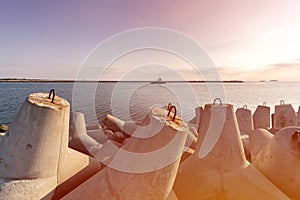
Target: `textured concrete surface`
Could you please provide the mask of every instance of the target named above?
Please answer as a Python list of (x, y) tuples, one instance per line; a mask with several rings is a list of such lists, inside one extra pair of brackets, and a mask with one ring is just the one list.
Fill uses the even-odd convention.
[(281, 190), (289, 196), (290, 198), (295, 200), (300, 198), (300, 192), (299, 188), (300, 180), (300, 152), (299, 137), (300, 127), (288, 127), (282, 129), (278, 131), (275, 135), (268, 143), (258, 154), (253, 162), (256, 168), (260, 171), (270, 180)]
[(203, 115), (201, 119), (200, 126), (199, 136), (196, 148), (195, 153), (188, 158), (180, 165), (174, 186), (174, 191), (179, 199), (197, 200), (220, 199), (236, 200), (241, 199), (289, 199), (277, 188), (254, 167), (246, 161), (236, 117), (232, 105), (228, 104), (217, 105), (211, 104), (206, 104)]

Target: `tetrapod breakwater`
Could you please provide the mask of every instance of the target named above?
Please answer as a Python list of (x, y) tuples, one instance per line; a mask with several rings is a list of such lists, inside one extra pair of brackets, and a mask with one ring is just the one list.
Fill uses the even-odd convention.
[(64, 99), (55, 95), (55, 90), (48, 93), (35, 93), (28, 96), (12, 124), (2, 130), (0, 158), (0, 199), (142, 199), (181, 199), (185, 200), (200, 199), (300, 199), (300, 194), (297, 188), (300, 181), (300, 147), (299, 111), (296, 113), (291, 105), (282, 101), (274, 107), (275, 112), (271, 114), (267, 104), (259, 105), (253, 114), (244, 106), (235, 111), (231, 104), (223, 103), (220, 98), (211, 103), (195, 108), (195, 117), (190, 121), (186, 122), (177, 115), (176, 106), (171, 104), (163, 106), (153, 106), (142, 122), (124, 121), (109, 114), (95, 126), (86, 126), (83, 113), (74, 112), (70, 115), (70, 104)]

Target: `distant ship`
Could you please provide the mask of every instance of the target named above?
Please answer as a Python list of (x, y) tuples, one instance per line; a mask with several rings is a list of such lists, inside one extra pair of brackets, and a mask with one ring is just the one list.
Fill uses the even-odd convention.
[(160, 76), (159, 77), (156, 81), (152, 81), (149, 83), (154, 84), (165, 84), (166, 82), (162, 80)]

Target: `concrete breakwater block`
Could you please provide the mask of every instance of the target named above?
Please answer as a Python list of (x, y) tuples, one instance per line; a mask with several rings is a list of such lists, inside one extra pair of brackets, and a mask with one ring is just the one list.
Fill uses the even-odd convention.
[(266, 106), (266, 103), (263, 104), (265, 105), (258, 105), (258, 106), (255, 111), (253, 115), (253, 121), (254, 129), (260, 128), (269, 129), (270, 127), (270, 120), (271, 122), (270, 113), (270, 107)]
[[(106, 161), (107, 167), (95, 175), (64, 197), (63, 199), (101, 199), (105, 200), (116, 199), (130, 200), (137, 199), (165, 199), (171, 192), (183, 150), (187, 135), (188, 129), (187, 125), (179, 118), (175, 116), (176, 112), (170, 112), (168, 117), (166, 110), (155, 107), (151, 109), (146, 123), (142, 123), (142, 126), (138, 126), (130, 138), (126, 139), (122, 147), (116, 147), (118, 149), (112, 157)], [(101, 150), (101, 156), (95, 155), (98, 159), (104, 158)], [(107, 148), (108, 150), (113, 148)]]
[(100, 144), (104, 144), (108, 139), (104, 132), (102, 128), (101, 129), (87, 130), (87, 135), (88, 135)]
[(90, 154), (91, 149), (100, 149), (103, 145), (97, 141), (93, 138), (88, 135), (87, 133), (84, 116), (83, 113), (78, 112), (74, 112), (70, 129), (70, 136), (71, 140), (69, 142), (69, 146), (74, 149), (81, 152), (86, 154)]
[(260, 129), (256, 129), (251, 132), (250, 131), (249, 137), (249, 141), (251, 158), (251, 162), (254, 161), (257, 155), (270, 140), (272, 139), (273, 135), (272, 133), (267, 130), (259, 128)]
[(236, 111), (236, 116), (239, 128), (241, 135), (247, 134), (248, 135), (254, 128), (252, 114), (251, 110), (247, 109), (247, 108), (246, 104), (243, 108), (238, 108)]
[(173, 187), (178, 199), (198, 200), (219, 199), (279, 199), (288, 199), (285, 195), (255, 168), (246, 161), (236, 117), (232, 105), (228, 104), (217, 104), (206, 104), (204, 110), (199, 127), (200, 127), (198, 140), (194, 154), (193, 154), (180, 164), (177, 176)]
[(299, 127), (285, 127), (287, 128), (280, 129), (257, 155), (253, 163), (258, 170), (260, 171), (270, 180), (282, 191), (289, 196), (290, 199), (300, 199), (300, 191), (299, 189), (300, 179), (300, 128)]
[[(64, 195), (64, 192), (68, 192), (89, 177), (98, 172), (101, 168), (101, 164), (96, 160), (72, 150), (68, 148), (69, 117), (70, 111), (70, 104), (65, 100), (59, 97), (55, 96), (53, 91), (52, 100), (46, 93), (35, 93), (28, 96), (10, 127), (9, 133), (2, 137), (0, 147), (0, 199), (52, 199)], [(61, 187), (66, 181), (68, 184)]]
[(278, 130), (285, 127), (292, 126), (296, 126), (296, 114), (291, 104), (285, 104), (285, 103), (282, 99), (280, 102), (280, 105), (275, 105), (274, 122), (273, 128), (276, 130)]
[(69, 110), (70, 106), (68, 102), (61, 98), (56, 97), (54, 104), (48, 98), (48, 94), (40, 93), (36, 93), (28, 96), (22, 107), (11, 126), (9, 135), (2, 141), (0, 156), (4, 161), (0, 164), (0, 176), (8, 178), (28, 178), (30, 179), (35, 178), (50, 177), (56, 175), (58, 168), (59, 155), (62, 141), (61, 139), (68, 129)]
[[(31, 196), (32, 190), (32, 185), (36, 186), (36, 190), (43, 191), (36, 196), (43, 197), (53, 190), (54, 190), (57, 184), (57, 175), (61, 143), (61, 139), (68, 126), (68, 113), (70, 106), (68, 102), (58, 97), (55, 99), (57, 103), (51, 103), (51, 100), (47, 98), (48, 94), (37, 93), (29, 95), (11, 126), (10, 130), (10, 134), (3, 138), (1, 146), (0, 158), (2, 161), (0, 164), (0, 177), (2, 177), (2, 181), (3, 189), (0, 193), (0, 199), (22, 199), (27, 196)], [(6, 187), (10, 183), (15, 184), (15, 188), (22, 188), (19, 194), (12, 194), (12, 192), (8, 192), (10, 187)], [(22, 179), (27, 181), (13, 181), (14, 179), (18, 180)]]
[[(124, 121), (116, 117), (109, 114), (108, 113), (103, 121), (103, 122), (108, 129), (109, 130), (105, 130), (105, 134), (109, 137), (109, 139), (122, 143), (125, 138), (123, 137), (126, 136), (131, 136), (132, 133), (136, 130), (138, 126), (143, 126), (149, 123), (149, 116), (146, 117), (143, 124), (137, 124), (134, 122), (130, 122)], [(195, 145), (197, 141), (197, 137), (198, 133), (193, 125), (188, 124), (189, 129), (187, 139), (185, 143), (185, 147), (189, 147), (193, 149), (195, 148)], [(200, 111), (201, 106), (199, 109), (199, 107), (195, 109)], [(197, 124), (197, 128), (198, 126), (200, 124)]]
[(138, 126), (135, 122), (129, 121), (131, 122), (124, 121), (116, 117), (109, 114), (107, 114), (105, 118), (102, 121), (103, 124), (110, 130), (114, 132), (122, 132), (128, 135), (129, 136), (133, 133)]

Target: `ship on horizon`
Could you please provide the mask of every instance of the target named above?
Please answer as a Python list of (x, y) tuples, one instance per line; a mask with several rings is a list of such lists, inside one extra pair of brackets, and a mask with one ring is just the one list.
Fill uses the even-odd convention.
[(153, 84), (165, 84), (166, 82), (162, 80), (162, 79), (159, 74), (159, 78), (155, 81), (151, 81), (150, 83)]

